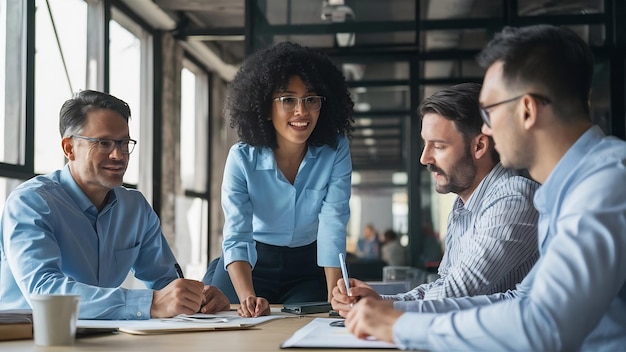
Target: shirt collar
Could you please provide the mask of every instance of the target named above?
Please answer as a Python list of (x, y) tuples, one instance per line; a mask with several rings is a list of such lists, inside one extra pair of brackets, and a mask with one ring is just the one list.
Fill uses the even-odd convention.
[[(256, 166), (256, 170), (269, 170), (276, 169), (275, 157), (272, 149), (267, 147), (259, 148), (259, 156), (257, 160)], [(319, 152), (319, 147), (308, 146), (307, 151), (303, 159), (303, 163), (312, 158), (316, 158)]]
[[(479, 207), (483, 197), (486, 192), (490, 189), (492, 184), (503, 174), (508, 171), (498, 162), (487, 175), (483, 179), (472, 193), (464, 207), (471, 212)], [(461, 205), (463, 204), (459, 196), (456, 202)]]
[[(91, 201), (85, 194), (79, 186), (74, 179), (72, 175), (68, 163), (61, 171), (60, 176), (60, 183), (63, 188), (74, 201), (80, 208), (81, 210), (86, 211), (92, 207), (96, 209), (95, 205)], [(114, 189), (109, 192), (108, 197), (107, 205), (103, 210), (109, 206), (115, 204), (117, 199), (116, 194)]]
[(547, 213), (552, 202), (557, 199), (560, 192), (561, 185), (564, 184), (569, 175), (576, 167), (592, 147), (598, 143), (605, 135), (598, 125), (594, 125), (587, 130), (568, 150), (560, 160), (550, 174), (544, 183), (537, 191), (535, 195), (534, 201), (536, 209), (541, 213)]

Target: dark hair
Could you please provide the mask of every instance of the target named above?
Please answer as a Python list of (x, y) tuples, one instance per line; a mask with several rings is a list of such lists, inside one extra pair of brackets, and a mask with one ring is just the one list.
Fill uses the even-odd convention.
[(391, 241), (396, 239), (397, 237), (397, 235), (395, 231), (391, 229), (387, 229), (383, 234), (384, 240), (387, 241)]
[(254, 146), (277, 147), (276, 135), (272, 122), (267, 119), (271, 114), (272, 98), (275, 92), (286, 89), (292, 76), (299, 76), (309, 89), (326, 98), (323, 102), (317, 124), (307, 142), (311, 146), (329, 145), (336, 149), (338, 133), (351, 137), (353, 119), (352, 114), (354, 104), (342, 73), (330, 60), (326, 55), (306, 47), (290, 42), (282, 42), (267, 49), (256, 52), (245, 59), (231, 84), (229, 93), (225, 105), (225, 115), (229, 117), (231, 127), (236, 128), (240, 141)]
[(550, 99), (557, 114), (562, 118), (573, 116), (580, 116), (580, 111), (589, 116), (589, 96), (593, 75), (593, 56), (590, 49), (583, 39), (569, 29), (548, 25), (537, 25), (518, 28), (506, 27), (491, 40), (485, 49), (481, 51), (477, 57), (477, 61), (481, 66), (486, 68), (498, 61), (503, 62), (503, 77), (506, 83), (517, 88), (527, 88), (526, 86), (541, 90), (531, 92), (543, 95)]
[[(424, 100), (420, 106), (419, 111), (421, 117), (428, 113), (434, 113), (454, 122), (457, 129), (463, 136), (463, 137), (468, 146), (470, 140), (480, 134), (483, 123), (480, 113), (479, 106), (479, 97), (481, 85), (477, 83), (461, 83), (438, 91)], [(488, 136), (490, 143), (491, 156), (495, 163), (499, 161), (499, 155), (495, 149), (492, 137)]]
[(127, 103), (109, 94), (97, 91), (89, 90), (85, 90), (77, 93), (63, 104), (60, 110), (59, 117), (59, 130), (62, 138), (74, 134), (79, 133), (84, 126), (86, 121), (87, 113), (93, 110), (104, 109), (112, 110), (117, 112), (128, 122), (131, 116), (130, 109)]

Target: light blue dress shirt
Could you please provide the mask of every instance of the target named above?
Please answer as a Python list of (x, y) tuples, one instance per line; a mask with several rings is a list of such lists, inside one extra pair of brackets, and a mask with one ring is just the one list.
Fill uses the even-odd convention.
[(130, 270), (151, 289), (161, 289), (177, 277), (174, 267), (176, 261), (162, 233), (158, 217), (140, 192), (116, 186), (110, 193), (106, 206), (99, 212), (75, 182), (68, 167), (47, 175), (35, 177), (16, 188), (7, 199), (0, 223), (0, 309), (30, 308), (29, 294), (80, 294), (79, 317), (83, 319), (149, 319), (153, 292), (149, 289), (125, 289), (119, 287), (127, 276)]
[(338, 253), (346, 253), (346, 227), (349, 216), (349, 202), (351, 191), (351, 178), (352, 166), (347, 137), (339, 136), (337, 150), (326, 145), (319, 147), (309, 146), (298, 171), (293, 186), (285, 177), (277, 166), (273, 151), (269, 148), (256, 147), (241, 143), (237, 143), (231, 148), (226, 161), (222, 186), (222, 205), (225, 217), (223, 233), (223, 253), (225, 267), (233, 261), (248, 261), (254, 269), (257, 259), (255, 241), (277, 246), (297, 247), (307, 245), (317, 240), (317, 264), (322, 267), (339, 267)]
[(430, 350), (533, 351), (614, 351), (623, 350), (626, 342), (626, 142), (606, 135), (595, 125), (587, 131), (567, 152), (535, 195), (535, 205), (540, 214), (538, 226), (540, 253), (540, 259), (516, 290), (494, 295), (426, 301), (394, 302), (395, 309), (410, 311), (400, 317), (394, 326), (394, 340), (404, 348), (418, 348)]

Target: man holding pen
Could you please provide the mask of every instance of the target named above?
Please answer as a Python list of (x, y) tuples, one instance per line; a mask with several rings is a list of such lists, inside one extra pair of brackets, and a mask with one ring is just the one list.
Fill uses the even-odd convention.
[[(443, 89), (424, 100), (420, 108), (422, 119), (421, 136), (425, 144), (420, 161), (432, 173), (438, 193), (450, 192), (458, 195), (448, 219), (448, 234), (446, 238), (446, 251), (439, 268), (440, 277), (436, 281), (419, 285), (408, 292), (391, 295), (380, 295), (367, 284), (354, 278), (351, 283), (353, 296), (385, 300), (390, 307), (394, 301), (428, 300), (504, 292), (515, 287), (528, 273), (537, 259), (537, 212), (533, 206), (532, 199), (537, 183), (501, 166), (492, 138), (481, 132), (482, 122), (478, 102), (481, 85), (476, 83), (463, 83)], [(355, 297), (347, 297), (339, 283), (333, 291), (332, 306), (344, 317)]]
[(626, 218), (626, 142), (606, 135), (590, 118), (589, 96), (594, 72), (593, 55), (588, 45), (575, 33), (567, 29), (546, 25), (518, 28), (506, 28), (494, 38), (478, 57), (481, 65), (487, 68), (480, 97), (485, 133), (492, 135), (504, 166), (511, 168), (527, 168), (531, 176), (542, 184), (533, 199), (540, 214), (538, 237), (541, 257), (515, 291), (500, 294), (429, 301), (397, 302), (391, 308), (369, 298), (361, 299), (347, 315), (346, 328), (358, 337), (374, 336), (379, 339), (396, 342), (401, 348), (434, 350), (538, 351), (621, 351), (626, 344)]
[[(130, 109), (126, 103), (110, 95), (94, 91), (83, 91), (64, 103), (60, 112), (60, 129), (63, 151), (68, 163), (64, 168), (47, 175), (38, 176), (17, 187), (8, 198), (0, 222), (0, 309), (29, 309), (29, 294), (80, 294), (79, 317), (83, 319), (114, 319), (119, 320), (170, 317), (180, 314), (207, 313), (230, 309), (229, 302), (220, 290), (195, 280), (184, 279), (175, 258), (162, 233), (158, 217), (140, 192), (122, 187), (122, 181), (136, 141), (130, 138), (129, 127)], [(150, 289), (125, 289), (120, 286), (131, 270)]]

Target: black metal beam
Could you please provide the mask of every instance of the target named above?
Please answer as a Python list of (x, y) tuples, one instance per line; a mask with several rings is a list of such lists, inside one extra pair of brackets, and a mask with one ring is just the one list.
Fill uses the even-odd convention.
[(353, 114), (354, 117), (361, 117), (384, 118), (393, 117), (395, 118), (400, 117), (404, 117), (410, 115), (411, 111), (409, 110), (372, 110), (370, 111), (355, 111)]
[(163, 100), (163, 44), (163, 36), (162, 32), (155, 32), (152, 37), (153, 51), (153, 85), (153, 129), (152, 136), (153, 140), (152, 171), (153, 178), (152, 191), (152, 205), (157, 215), (160, 215), (163, 201), (162, 192), (163, 168), (163, 162), (162, 158), (163, 152), (163, 108), (161, 103)]
[(626, 139), (626, 102), (623, 100), (626, 95), (626, 20), (626, 6), (622, 0), (605, 0), (605, 11), (612, 13), (611, 25), (607, 26), (607, 31), (613, 32), (611, 36), (607, 36), (608, 45), (612, 47), (612, 54), (609, 61), (610, 69), (610, 78), (609, 78), (610, 92), (611, 134), (622, 139)]
[(37, 175), (33, 172), (28, 170), (22, 165), (17, 165), (0, 162), (0, 177), (18, 179), (23, 180), (27, 180)]
[(26, 93), (25, 100), (25, 142), (24, 171), (34, 174), (35, 132), (35, 50), (36, 15), (35, 13), (36, 9), (34, 0), (27, 2), (26, 17), (26, 25), (27, 29), (26, 34), (26, 51), (25, 55), (26, 73), (25, 92)]
[(357, 87), (385, 87), (406, 86), (408, 89), (409, 79), (403, 79), (401, 80), (369, 80), (349, 81), (347, 82), (348, 86), (352, 88)]
[(214, 27), (216, 28), (187, 29), (183, 34), (184, 38), (203, 37), (217, 36), (221, 37), (230, 36), (235, 36), (240, 37), (246, 35), (245, 27)]
[(377, 171), (400, 170), (404, 170), (403, 164), (404, 166), (405, 161), (401, 160), (395, 161), (386, 160), (384, 161), (369, 161), (365, 163), (353, 162), (353, 171)]
[(376, 131), (379, 130), (384, 130), (391, 129), (398, 130), (402, 128), (401, 124), (383, 124), (379, 125), (366, 125), (368, 126), (362, 125), (354, 125), (355, 131), (358, 131), (362, 129), (371, 129)]

